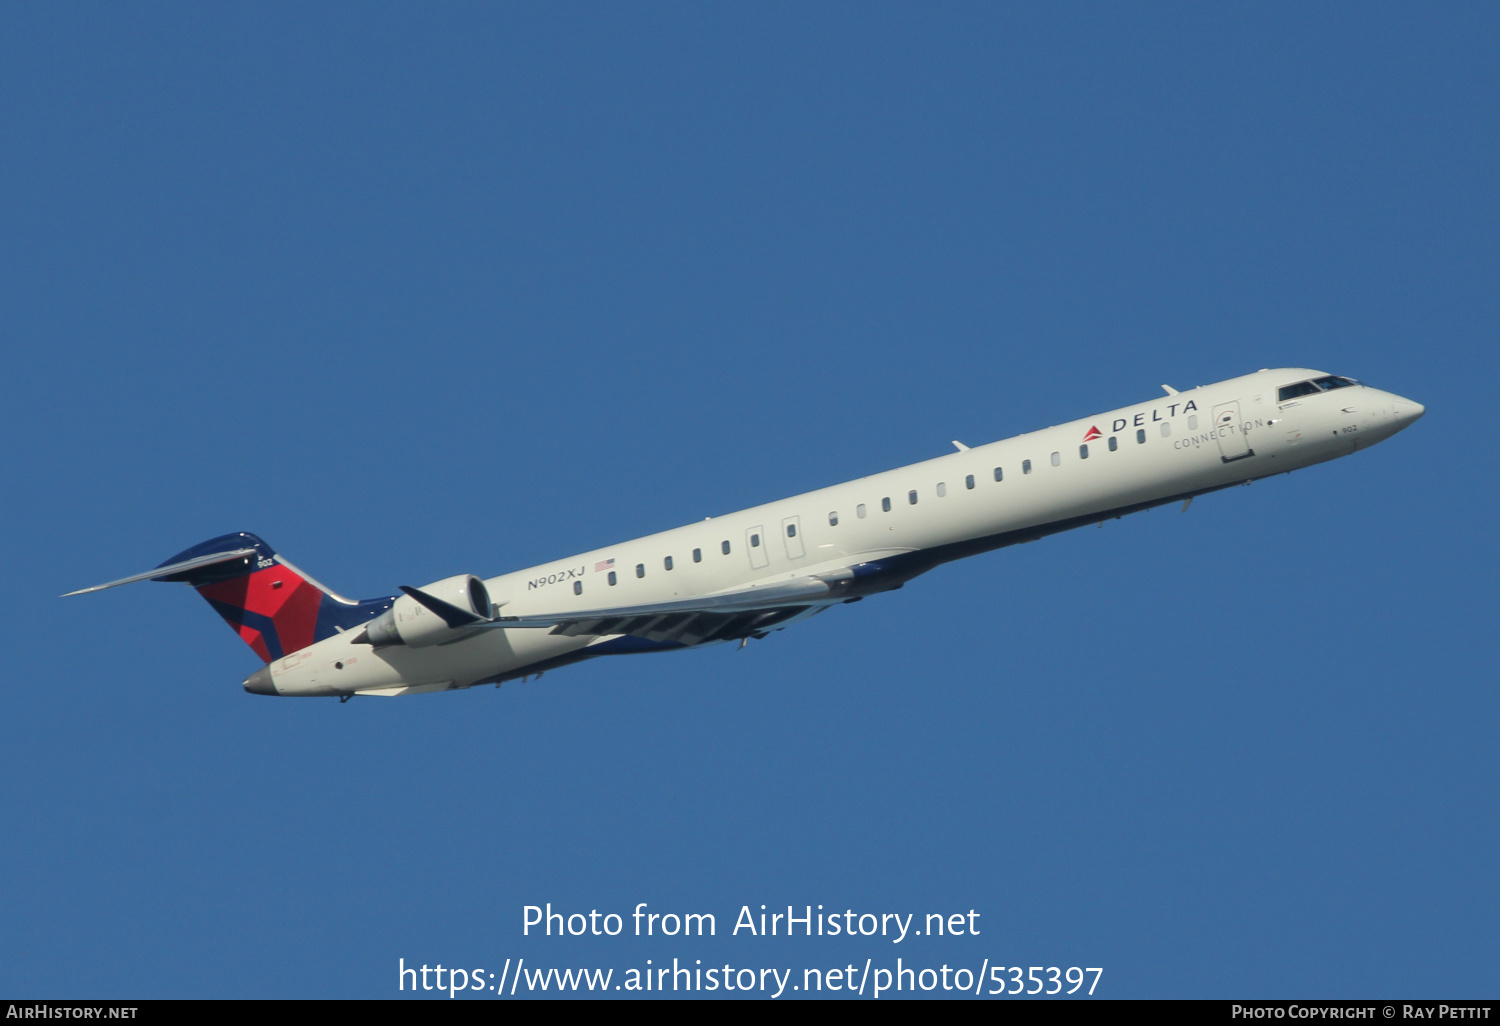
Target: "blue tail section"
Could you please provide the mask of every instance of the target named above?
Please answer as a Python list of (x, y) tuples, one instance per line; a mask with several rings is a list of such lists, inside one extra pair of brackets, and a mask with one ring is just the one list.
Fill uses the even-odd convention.
[(364, 623), (392, 606), (395, 596), (353, 602), (338, 597), (285, 562), (259, 537), (245, 531), (212, 538), (173, 556), (159, 565), (169, 566), (219, 552), (254, 549), (243, 558), (153, 579), (191, 584), (264, 661), (269, 662)]

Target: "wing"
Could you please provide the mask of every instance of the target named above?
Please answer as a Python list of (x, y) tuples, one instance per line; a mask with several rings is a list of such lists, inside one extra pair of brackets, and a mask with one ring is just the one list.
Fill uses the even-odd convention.
[(827, 574), (685, 600), (553, 614), (501, 615), (483, 623), (466, 625), (475, 628), (550, 628), (550, 633), (565, 636), (631, 635), (654, 641), (694, 645), (753, 636), (799, 614), (844, 601), (849, 597), (848, 587), (857, 575), (848, 569)]

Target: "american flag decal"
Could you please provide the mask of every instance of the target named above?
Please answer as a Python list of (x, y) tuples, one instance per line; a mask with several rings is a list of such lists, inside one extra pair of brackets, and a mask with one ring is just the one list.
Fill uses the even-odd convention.
[(611, 569), (615, 564), (615, 559), (612, 558), (604, 561), (598, 562), (594, 565), (594, 572), (602, 572)]

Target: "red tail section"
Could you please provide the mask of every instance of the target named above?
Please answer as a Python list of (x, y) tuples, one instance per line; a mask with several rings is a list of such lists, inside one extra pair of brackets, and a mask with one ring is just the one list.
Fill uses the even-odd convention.
[(269, 662), (309, 646), (336, 633), (362, 624), (391, 606), (394, 596), (355, 603), (338, 597), (287, 564), (262, 539), (245, 531), (212, 539), (176, 555), (161, 565), (166, 566), (187, 562), (213, 553), (253, 549), (243, 557), (153, 579), (190, 583), (264, 662)]

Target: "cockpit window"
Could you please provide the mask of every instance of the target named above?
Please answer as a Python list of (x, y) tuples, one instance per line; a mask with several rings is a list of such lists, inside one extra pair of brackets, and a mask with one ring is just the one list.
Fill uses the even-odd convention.
[(1291, 385), (1281, 387), (1278, 391), (1278, 401), (1285, 401), (1303, 396), (1316, 394), (1321, 390), (1309, 380)]
[(1303, 396), (1315, 394), (1321, 391), (1328, 391), (1353, 386), (1359, 384), (1355, 380), (1340, 376), (1325, 376), (1319, 378), (1281, 387), (1278, 391), (1278, 401), (1282, 402)]

